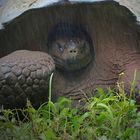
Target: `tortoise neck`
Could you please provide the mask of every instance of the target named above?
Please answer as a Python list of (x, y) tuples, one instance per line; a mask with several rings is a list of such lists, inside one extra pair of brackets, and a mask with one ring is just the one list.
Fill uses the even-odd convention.
[(93, 59), (87, 66), (81, 69), (73, 71), (69, 71), (62, 69), (64, 70), (57, 68), (56, 68), (58, 72), (62, 75), (63, 75), (64, 78), (69, 80), (72, 81), (77, 79), (81, 80), (79, 79), (83, 79), (82, 78), (86, 73), (87, 75), (93, 66), (93, 62), (94, 64)]

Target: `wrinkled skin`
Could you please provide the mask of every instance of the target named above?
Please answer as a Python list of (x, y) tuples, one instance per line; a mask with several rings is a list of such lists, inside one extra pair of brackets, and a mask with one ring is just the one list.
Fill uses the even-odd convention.
[[(32, 101), (33, 105), (37, 106), (48, 99), (48, 79), (51, 73), (54, 72), (52, 98), (56, 99), (61, 96), (69, 97), (75, 100), (76, 105), (85, 97), (84, 92), (89, 96), (93, 96), (96, 88), (101, 87), (105, 89), (109, 87), (114, 88), (118, 82), (124, 82), (125, 90), (129, 91), (131, 82), (132, 82), (135, 69), (136, 69), (137, 73), (136, 85), (135, 92), (138, 92), (140, 85), (140, 30), (139, 26), (135, 24), (136, 21), (132, 14), (126, 9), (117, 5), (112, 2), (107, 3), (91, 5), (65, 5), (61, 7), (55, 6), (48, 9), (49, 10), (43, 9), (27, 13), (20, 18), (20, 17), (7, 26), (6, 30), (0, 33), (0, 43), (2, 46), (0, 54), (2, 57), (0, 60), (0, 104), (6, 107), (19, 107), (24, 106), (26, 102), (26, 98), (28, 98)], [(84, 25), (85, 29), (89, 35), (92, 42), (78, 36), (72, 37), (58, 35), (58, 38), (53, 38), (51, 42), (46, 46), (47, 39), (50, 37), (49, 32), (61, 21), (66, 21), (66, 24), (70, 22), (79, 26)], [(19, 50), (31, 50), (31, 52), (26, 51), (16, 52), (13, 51)], [(83, 47), (87, 49), (82, 54)], [(57, 18), (52, 19), (52, 15)], [(13, 53), (9, 55), (6, 54), (13, 52)], [(90, 95), (88, 91), (92, 91)], [(87, 59), (85, 62), (83, 58)], [(7, 88), (9, 85), (11, 89)], [(79, 52), (81, 56), (78, 56)], [(65, 45), (67, 49), (65, 50)], [(67, 29), (66, 25), (65, 29)]]
[[(85, 69), (89, 64), (92, 60), (92, 56), (91, 47), (89, 42), (83, 39), (77, 37), (68, 39), (67, 37), (64, 38), (60, 36), (62, 38), (59, 38), (51, 43), (49, 47), (49, 54), (37, 51), (30, 51), (24, 50), (16, 51), (0, 59), (0, 76), (1, 92), (0, 90), (1, 96), (0, 94), (1, 99), (0, 101), (1, 105), (10, 106), (16, 106), (15, 102), (16, 104), (18, 101), (18, 106), (16, 107), (25, 106), (26, 100), (28, 98), (30, 99), (35, 106), (40, 106), (36, 102), (34, 98), (36, 98), (40, 101), (45, 101), (46, 97), (47, 94), (44, 93), (48, 91), (49, 76), (55, 69), (55, 67), (63, 73), (63, 72), (70, 73), (76, 73), (77, 71)], [(10, 102), (5, 103), (6, 100), (9, 100)], [(59, 83), (57, 80), (56, 81)]]

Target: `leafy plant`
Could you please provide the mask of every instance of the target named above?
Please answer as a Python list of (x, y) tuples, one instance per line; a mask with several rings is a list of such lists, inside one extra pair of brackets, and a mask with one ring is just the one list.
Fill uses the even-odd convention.
[[(52, 81), (53, 73), (50, 79), (49, 98), (49, 102), (42, 104), (37, 110), (31, 105), (30, 101), (27, 101), (27, 108), (20, 110), (22, 109), (9, 110), (1, 109), (0, 122), (0, 139), (3, 140), (140, 140), (140, 113), (138, 110), (138, 106), (133, 98), (126, 96), (123, 86), (118, 83), (118, 91), (116, 92), (115, 90), (109, 89), (106, 91), (99, 87), (95, 96), (88, 99), (84, 106), (84, 109), (78, 108), (74, 108), (72, 105), (72, 100), (62, 97), (55, 102), (55, 103), (51, 101), (51, 92), (52, 84), (51, 86)], [(20, 115), (21, 113), (23, 117), (21, 120)]]

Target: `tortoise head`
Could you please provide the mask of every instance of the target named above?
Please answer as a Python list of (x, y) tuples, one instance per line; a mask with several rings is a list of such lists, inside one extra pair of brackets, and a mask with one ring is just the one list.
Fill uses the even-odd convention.
[[(49, 40), (49, 52), (54, 59), (56, 64), (56, 67), (62, 70), (70, 71), (74, 71), (79, 70), (84, 68), (91, 62), (93, 55), (92, 44), (89, 36), (84, 30), (79, 27), (76, 27), (76, 25), (72, 25), (68, 24), (67, 25), (63, 23), (63, 24), (57, 26), (53, 32), (49, 37), (51, 37)], [(55, 36), (54, 34), (55, 32)]]

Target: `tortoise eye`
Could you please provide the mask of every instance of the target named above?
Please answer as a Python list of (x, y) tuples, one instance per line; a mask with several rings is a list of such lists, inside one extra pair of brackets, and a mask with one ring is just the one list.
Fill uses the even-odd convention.
[(63, 52), (64, 50), (64, 48), (58, 43), (56, 44), (60, 52)]

